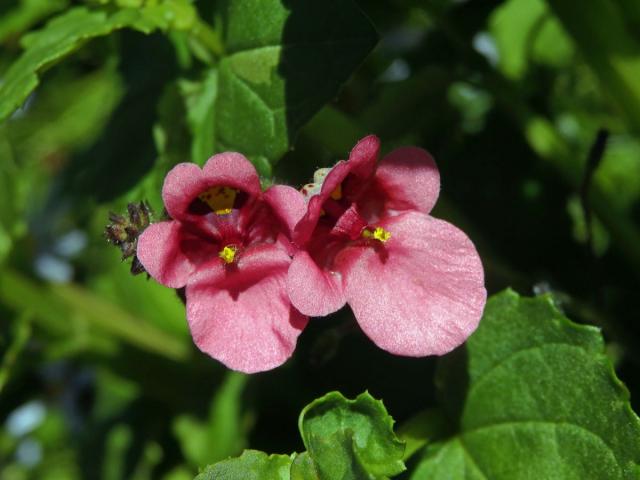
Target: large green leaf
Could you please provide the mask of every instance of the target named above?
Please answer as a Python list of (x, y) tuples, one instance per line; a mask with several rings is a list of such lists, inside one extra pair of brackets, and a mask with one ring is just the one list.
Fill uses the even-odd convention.
[(218, 98), (215, 109), (216, 150), (238, 150), (248, 155), (263, 175), (270, 175), (270, 169), (289, 148), (299, 128), (309, 120), (322, 106), (336, 96), (340, 87), (375, 45), (376, 35), (370, 23), (351, 0), (333, 0), (322, 2), (311, 0), (286, 1), (276, 0), (229, 0), (224, 3), (223, 16), (227, 54), (219, 64), (218, 87)]
[(459, 429), (456, 435), (439, 445), (428, 448), (426, 456), (411, 478), (415, 480), (438, 478), (515, 480), (531, 478), (596, 480), (635, 479), (640, 473), (637, 462), (640, 457), (640, 421), (630, 408), (627, 391), (614, 374), (598, 329), (571, 323), (554, 305), (550, 296), (531, 299), (521, 298), (511, 290), (493, 297), (488, 303), (480, 326), (465, 346), (443, 360), (439, 373), (440, 393)]
[(401, 473), (405, 468), (402, 461), (405, 445), (393, 434), (393, 420), (387, 413), (381, 401), (376, 400), (367, 393), (362, 394), (353, 400), (348, 400), (337, 392), (332, 392), (306, 406), (300, 415), (299, 426), (301, 434), (309, 455), (317, 467), (319, 478), (323, 480), (340, 479), (382, 479)]
[(132, 28), (148, 34), (156, 29), (166, 29), (171, 28), (188, 29), (196, 17), (188, 0), (165, 0), (158, 4), (143, 8), (130, 8), (119, 10), (110, 15), (100, 10), (92, 11), (83, 7), (74, 8), (50, 21), (43, 29), (25, 36), (22, 40), (25, 51), (3, 76), (0, 86), (0, 122), (4, 120), (18, 108), (39, 83), (39, 74), (68, 55), (79, 49), (84, 43), (93, 38), (107, 35), (116, 30), (124, 28)]
[(629, 124), (636, 132), (640, 131), (640, 68), (640, 41), (635, 37), (627, 21), (627, 11), (623, 6), (609, 0), (591, 0), (587, 8), (577, 2), (570, 0), (547, 0), (547, 2), (560, 21), (573, 38), (585, 59), (599, 78), (606, 91), (616, 102), (618, 106), (625, 114)]
[(253, 450), (246, 450), (240, 457), (226, 460), (208, 467), (200, 474), (196, 478), (196, 480), (289, 480), (289, 474), (290, 466), (292, 461), (291, 457), (284, 455), (268, 455), (262, 452)]

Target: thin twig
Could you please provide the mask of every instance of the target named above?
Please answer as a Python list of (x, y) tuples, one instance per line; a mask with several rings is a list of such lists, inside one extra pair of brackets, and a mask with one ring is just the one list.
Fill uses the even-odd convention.
[(589, 253), (593, 254), (592, 212), (589, 195), (595, 173), (603, 158), (609, 134), (608, 129), (600, 128), (597, 133), (596, 137), (590, 149), (585, 168), (580, 190), (580, 199), (585, 221), (586, 235), (586, 243)]

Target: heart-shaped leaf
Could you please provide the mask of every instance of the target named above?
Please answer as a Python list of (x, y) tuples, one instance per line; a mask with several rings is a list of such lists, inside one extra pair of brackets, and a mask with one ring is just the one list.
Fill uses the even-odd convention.
[(636, 479), (640, 473), (637, 462), (640, 457), (640, 421), (630, 408), (627, 391), (614, 374), (605, 352), (601, 334), (597, 328), (571, 323), (554, 305), (550, 297), (521, 298), (511, 290), (490, 298), (479, 328), (463, 347), (442, 361), (439, 373), (440, 394), (459, 431), (447, 441), (428, 448), (426, 456), (411, 478), (417, 480), (438, 478), (514, 480), (535, 478), (554, 479)]

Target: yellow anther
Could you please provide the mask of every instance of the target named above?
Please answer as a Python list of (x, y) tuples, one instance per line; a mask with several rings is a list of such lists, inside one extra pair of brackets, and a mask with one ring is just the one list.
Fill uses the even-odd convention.
[(339, 200), (342, 198), (342, 194), (341, 185), (339, 184), (332, 192), (330, 196), (331, 196), (331, 198), (335, 200)]
[(387, 231), (381, 227), (377, 227), (372, 231), (369, 229), (365, 229), (361, 234), (363, 238), (368, 239), (372, 239), (377, 240), (383, 243), (387, 242), (391, 237), (391, 233)]
[(237, 248), (233, 246), (225, 246), (218, 254), (218, 255), (226, 264), (230, 264), (234, 262), (235, 256), (236, 256)]
[(199, 195), (198, 198), (209, 206), (213, 212), (219, 215), (225, 215), (231, 213), (235, 200), (238, 191), (230, 187), (220, 186), (218, 187), (212, 187)]

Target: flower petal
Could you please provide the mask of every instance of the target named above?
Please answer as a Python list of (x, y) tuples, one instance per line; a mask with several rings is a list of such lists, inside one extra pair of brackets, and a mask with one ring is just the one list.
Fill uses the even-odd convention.
[(367, 179), (374, 171), (380, 148), (380, 141), (378, 137), (374, 135), (368, 135), (360, 140), (353, 148), (350, 153), (348, 162), (351, 168), (351, 173), (363, 179)]
[[(384, 157), (376, 170), (374, 186), (375, 195), (385, 197), (385, 210), (405, 211), (410, 210), (417, 210), (423, 213), (429, 213), (435, 204), (439, 195), (440, 185), (440, 176), (435, 162), (428, 152), (416, 147), (403, 147), (395, 150)], [(383, 195), (379, 195), (382, 190)]]
[(202, 169), (194, 163), (181, 163), (175, 166), (167, 175), (163, 186), (162, 195), (165, 207), (171, 217), (178, 220), (194, 223), (199, 223), (198, 217), (188, 213), (189, 207), (195, 198), (209, 188), (215, 186), (225, 186), (239, 189), (255, 197), (261, 195), (261, 190), (259, 178), (254, 166), (243, 155), (233, 152), (225, 152), (211, 157), (206, 163)]
[(255, 168), (251, 162), (242, 154), (235, 152), (224, 152), (213, 156), (205, 163), (203, 170), (210, 186), (227, 186), (239, 189), (253, 196), (258, 196), (261, 192), (261, 187), (259, 177)]
[(443, 355), (459, 345), (475, 330), (481, 317), (486, 299), (483, 268), (475, 247), (464, 233), (449, 223), (420, 213), (410, 212), (383, 220), (380, 225), (393, 236), (383, 245), (348, 247), (335, 260), (343, 274), (346, 298), (364, 332), (380, 347), (394, 354), (410, 356)]
[(319, 220), (324, 203), (349, 175), (353, 173), (344, 189), (345, 194), (348, 198), (357, 196), (366, 185), (367, 180), (374, 172), (380, 147), (380, 140), (374, 135), (370, 135), (360, 140), (351, 151), (348, 161), (339, 161), (330, 170), (323, 182), (320, 192), (309, 200), (306, 213), (295, 228), (294, 240), (298, 245), (303, 246), (308, 242)]
[(168, 221), (153, 224), (146, 228), (138, 238), (136, 255), (148, 273), (161, 284), (171, 288), (181, 288), (186, 284), (190, 275), (196, 269), (181, 249), (181, 225), (175, 221)]
[(287, 279), (287, 291), (292, 304), (300, 311), (306, 315), (313, 316), (324, 316), (339, 310), (346, 302), (340, 274), (320, 269), (316, 263), (306, 251), (299, 251), (294, 257), (289, 268)]
[(171, 169), (165, 179), (162, 191), (162, 196), (165, 207), (171, 217), (178, 220), (183, 220), (189, 218), (188, 209), (191, 202), (201, 193), (208, 188), (207, 180), (203, 172), (200, 167), (193, 163), (180, 163)]
[(275, 185), (264, 191), (264, 199), (275, 213), (281, 220), (283, 224), (287, 229), (287, 233), (291, 236), (296, 225), (306, 213), (306, 203), (302, 194), (297, 190), (292, 187), (283, 185)]
[(346, 162), (340, 161), (334, 166), (325, 179), (320, 193), (311, 197), (307, 205), (307, 209), (304, 215), (294, 228), (293, 239), (298, 246), (303, 247), (309, 242), (322, 214), (322, 208), (325, 201), (329, 198), (331, 194), (349, 173), (349, 168)]
[(292, 307), (286, 293), (286, 275), (290, 260), (286, 254), (272, 245), (262, 245), (242, 253), (236, 268), (225, 267), (221, 261), (213, 261), (204, 268), (199, 269), (186, 288), (187, 316), (194, 342), (204, 352), (223, 363), (229, 368), (247, 373), (269, 370), (283, 364), (292, 354), (296, 345), (297, 338), (307, 323), (307, 318)]

